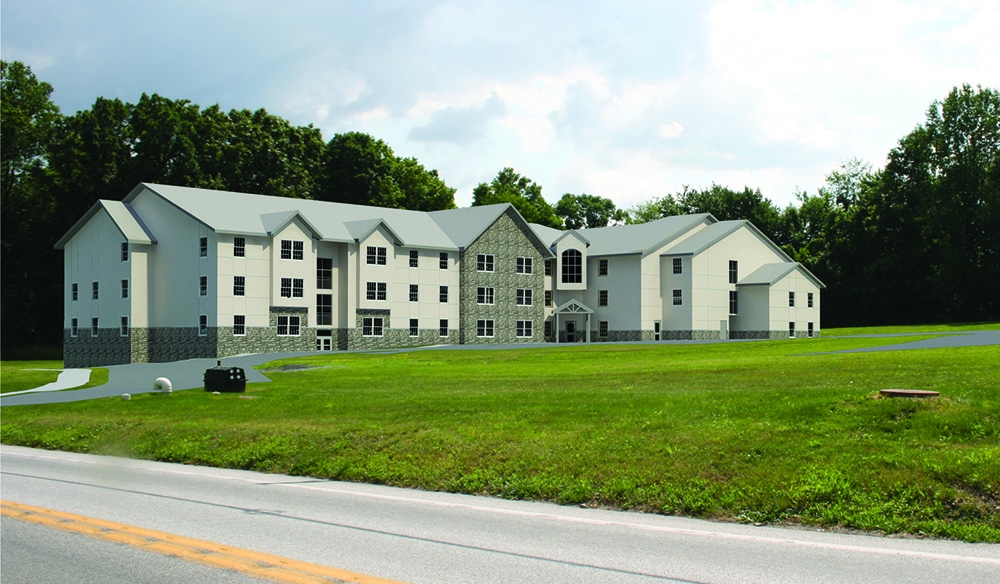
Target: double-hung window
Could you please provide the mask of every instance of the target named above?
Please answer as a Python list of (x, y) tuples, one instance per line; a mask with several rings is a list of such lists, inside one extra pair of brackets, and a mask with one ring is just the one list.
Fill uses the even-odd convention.
[(245, 237), (234, 237), (233, 249), (233, 253), (234, 257), (245, 257)]
[(127, 262), (129, 258), (129, 245), (127, 242), (121, 244), (121, 262)]
[(121, 279), (121, 299), (129, 299), (129, 280), (125, 279)]
[(533, 267), (532, 263), (532, 258), (528, 257), (516, 257), (516, 274), (532, 274)]
[(92, 283), (92, 300), (99, 300), (99, 282), (95, 281), (93, 282)]
[(532, 289), (516, 289), (516, 305), (521, 306), (531, 306), (533, 302), (533, 293)]
[(682, 305), (682, 289), (672, 289), (672, 303), (674, 306), (678, 306)]
[(296, 298), (300, 298), (304, 297), (304, 280), (300, 278), (292, 278), (292, 297)]
[(120, 337), (129, 337), (129, 316), (122, 316), (120, 324)]
[(552, 291), (548, 290), (545, 291), (544, 302), (545, 306), (551, 306), (552, 304)]
[(788, 294), (788, 303), (789, 307), (795, 307), (795, 292), (791, 290)]
[(234, 315), (234, 321), (233, 332), (234, 336), (245, 336), (245, 315)]
[(233, 296), (245, 296), (245, 276), (234, 276)]
[(199, 240), (199, 257), (207, 257), (208, 253), (208, 237), (200, 237)]
[(384, 282), (367, 282), (366, 287), (366, 300), (383, 301), (387, 301), (387, 284)]
[(493, 254), (477, 254), (477, 271), (482, 272), (493, 272), (494, 268), (495, 258)]
[(494, 288), (490, 287), (477, 287), (477, 304), (484, 305), (490, 305), (494, 304)]
[(599, 327), (598, 334), (599, 338), (607, 338), (609, 329), (608, 321), (599, 321)]
[(444, 337), (448, 336), (448, 319), (440, 319), (439, 326), (439, 336)]
[(292, 294), (292, 278), (281, 278), (280, 283), (280, 297), (285, 298), (291, 298)]
[(414, 268), (418, 268), (418, 259), (419, 255), (418, 250), (409, 250), (409, 267)]
[(78, 283), (74, 282), (71, 285), (71, 298), (73, 302), (78, 301), (79, 288)]
[(814, 307), (814, 301), (813, 294), (814, 293), (811, 292), (807, 293), (807, 307), (811, 309), (812, 308)]
[(280, 315), (277, 318), (277, 336), (300, 336), (300, 316)]
[(383, 317), (364, 317), (362, 321), (362, 335), (368, 337), (383, 337)]
[(448, 270), (448, 252), (439, 252), (439, 268), (443, 270)]
[(99, 337), (99, 321), (98, 317), (92, 317), (91, 328), (91, 337)]
[(71, 336), (73, 337), (77, 337), (78, 335), (78, 318), (72, 318), (71, 321)]
[(598, 295), (598, 306), (608, 306), (608, 290), (599, 290)]
[(418, 284), (409, 284), (409, 302), (418, 302), (419, 297), (418, 292), (419, 287)]
[(672, 274), (682, 274), (682, 258), (672, 258)]
[(419, 336), (419, 323), (418, 319), (409, 319), (409, 336), (414, 337)]
[(729, 314), (734, 315), (738, 315), (738, 291), (729, 291)]
[(199, 336), (207, 336), (208, 330), (208, 315), (199, 315)]
[(367, 246), (366, 261), (367, 265), (387, 265), (387, 250), (385, 247), (373, 246)]
[(736, 284), (738, 281), (738, 261), (734, 260), (729, 260), (729, 284)]
[(448, 286), (439, 286), (439, 301), (442, 303), (447, 303), (449, 294), (448, 293)]
[(199, 296), (207, 296), (208, 280), (208, 276), (199, 276)]
[(608, 276), (608, 259), (600, 259), (598, 265), (598, 276)]
[(280, 259), (300, 260), (304, 260), (304, 244), (302, 241), (294, 240), (282, 240), (281, 242)]
[(789, 322), (789, 338), (795, 338), (795, 322)]
[(516, 323), (516, 336), (520, 338), (529, 338), (533, 336), (533, 321), (529, 320), (517, 320)]
[(486, 338), (490, 338), (494, 337), (494, 319), (479, 319), (477, 322), (477, 337)]

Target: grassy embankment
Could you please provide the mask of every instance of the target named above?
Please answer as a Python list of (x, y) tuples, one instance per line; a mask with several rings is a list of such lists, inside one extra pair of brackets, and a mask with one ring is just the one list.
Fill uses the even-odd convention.
[[(49, 361), (0, 361), (0, 393), (7, 393), (31, 389), (42, 386), (57, 380), (59, 372), (63, 367), (63, 361), (47, 360)], [(91, 371), (90, 379), (88, 383), (76, 389), (98, 386), (108, 382), (108, 370), (104, 368), (96, 368)]]
[[(843, 354), (802, 354), (909, 341), (905, 339), (830, 339), (702, 345), (605, 345), (529, 348), (507, 351), (422, 351), (400, 354), (331, 354), (277, 362), (307, 364), (311, 369), (267, 372), (274, 382), (250, 385), (246, 394), (211, 395), (200, 390), (55, 405), (4, 407), (0, 437), (3, 443), (526, 499), (537, 499), (738, 521), (786, 523), (951, 537), (974, 541), (1000, 541), (1000, 347)], [(877, 392), (884, 388), (935, 389), (943, 394), (934, 400), (882, 399)]]

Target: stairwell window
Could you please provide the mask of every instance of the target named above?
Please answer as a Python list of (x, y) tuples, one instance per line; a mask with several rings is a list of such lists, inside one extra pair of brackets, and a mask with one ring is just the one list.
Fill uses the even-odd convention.
[(316, 273), (317, 283), (316, 285), (317, 289), (332, 289), (332, 258), (317, 258), (317, 269)]
[(582, 283), (582, 254), (579, 250), (573, 249), (569, 249), (562, 252), (561, 273), (561, 278), (563, 283)]
[(316, 294), (316, 325), (332, 325), (332, 295), (328, 294)]

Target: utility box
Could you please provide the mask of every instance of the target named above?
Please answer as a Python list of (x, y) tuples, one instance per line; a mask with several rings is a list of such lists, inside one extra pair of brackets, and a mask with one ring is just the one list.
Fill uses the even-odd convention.
[(246, 382), (246, 378), (244, 369), (237, 367), (226, 367), (218, 366), (207, 369), (204, 374), (204, 386), (206, 391), (213, 392), (245, 392)]

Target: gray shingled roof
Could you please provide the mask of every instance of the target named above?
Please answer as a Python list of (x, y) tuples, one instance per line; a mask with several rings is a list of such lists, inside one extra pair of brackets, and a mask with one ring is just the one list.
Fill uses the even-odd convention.
[(135, 213), (132, 207), (120, 201), (98, 200), (55, 244), (55, 249), (63, 249), (66, 243), (100, 210), (105, 210), (127, 242), (139, 244), (155, 244), (157, 240)]
[[(587, 251), (588, 256), (612, 255), (644, 253), (660, 247), (705, 221), (715, 221), (714, 217), (707, 213), (693, 215), (673, 216), (646, 223), (633, 225), (621, 225), (599, 228), (577, 230), (590, 244)], [(567, 232), (535, 224), (530, 225), (543, 241), (550, 246)]]
[(664, 255), (697, 255), (715, 243), (748, 224), (747, 220), (732, 220), (716, 222), (667, 250)]
[(443, 232), (449, 235), (451, 239), (458, 248), (468, 247), (488, 227), (497, 220), (500, 216), (510, 205), (506, 203), (465, 208), (434, 211), (427, 214)]
[(287, 219), (295, 211), (317, 231), (323, 241), (354, 241), (355, 237), (345, 224), (351, 222), (380, 220), (402, 240), (403, 245), (437, 249), (455, 250), (456, 245), (433, 219), (424, 212), (297, 199), (164, 185), (141, 183), (124, 199), (128, 203), (145, 188), (155, 193), (216, 232), (265, 236), (278, 219)]
[(772, 285), (777, 282), (796, 269), (800, 270), (805, 276), (811, 280), (820, 288), (827, 287), (804, 266), (797, 262), (785, 262), (780, 263), (765, 264), (743, 278), (739, 280), (738, 285)]

